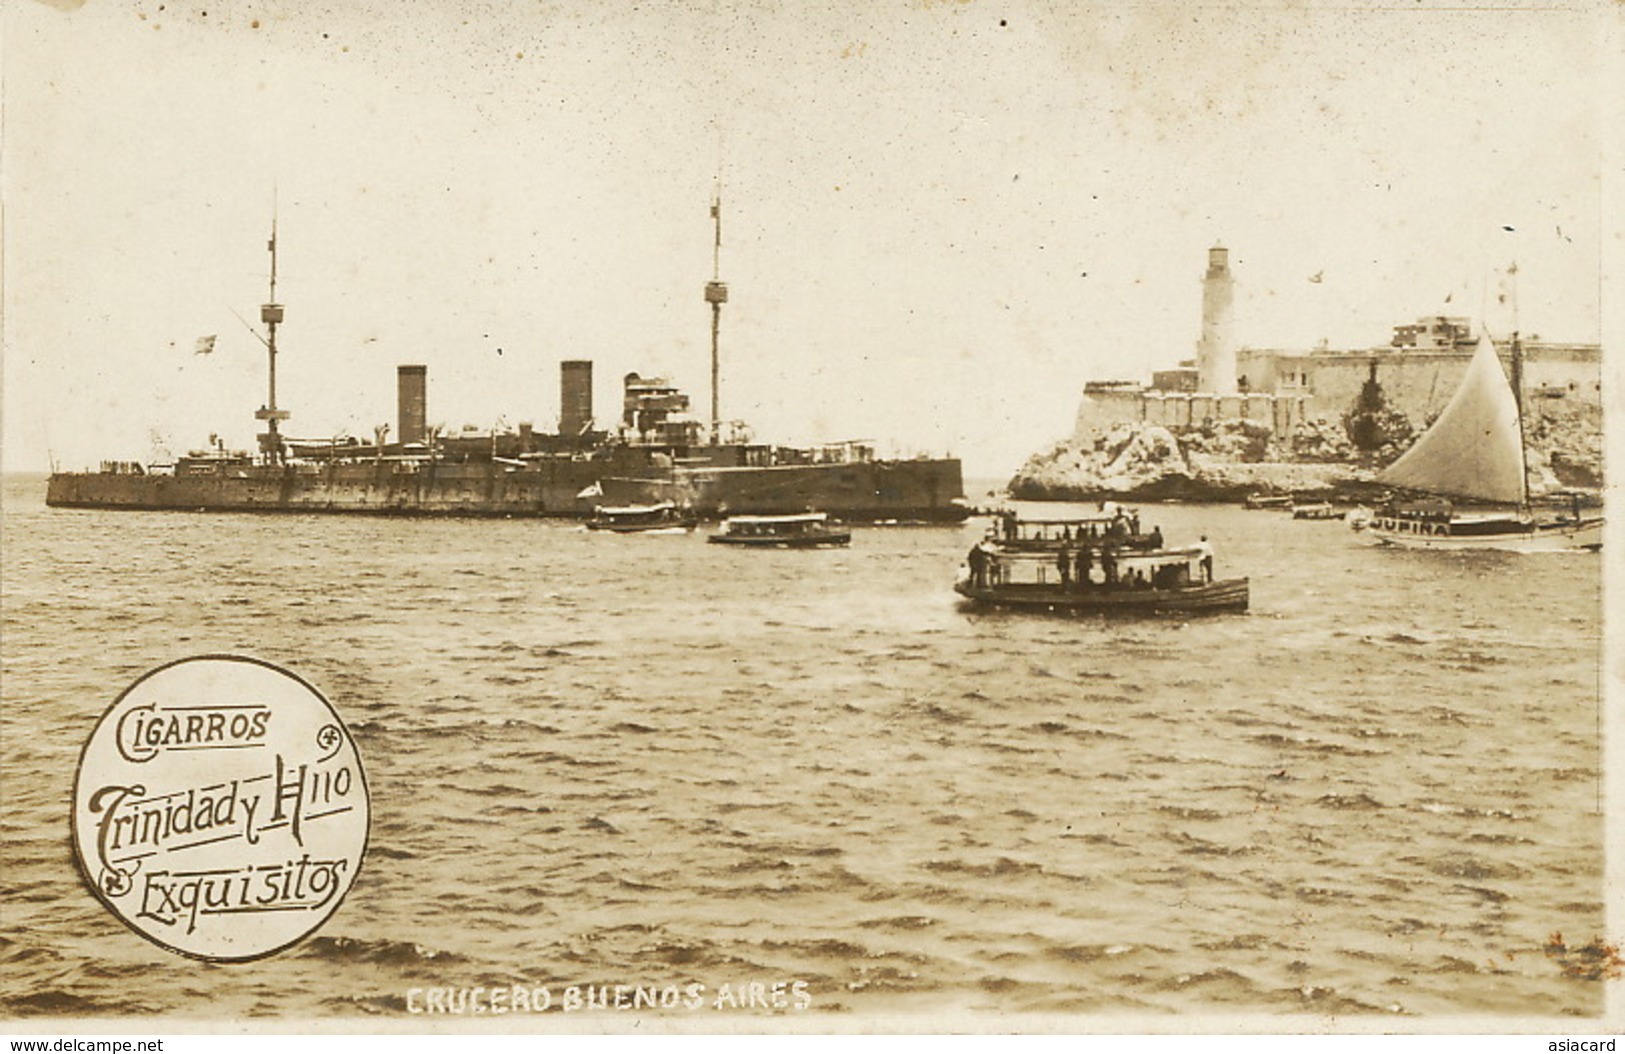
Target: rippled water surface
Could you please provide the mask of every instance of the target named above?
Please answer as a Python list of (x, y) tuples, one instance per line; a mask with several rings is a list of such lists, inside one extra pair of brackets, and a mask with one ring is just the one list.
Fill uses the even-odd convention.
[[(736, 552), (691, 536), (600, 537), (569, 523), (46, 510), (40, 479), (8, 479), (4, 531), (0, 1007), (10, 1014), (405, 1015), (407, 990), (427, 986), (805, 982), (816, 1012), (1599, 1014), (1603, 993), (1546, 948), (1554, 931), (1576, 944), (1603, 932), (1598, 682), (1600, 622), (1598, 557), (1414, 554), (1365, 548), (1343, 525), (1219, 507), (1146, 508), (1173, 542), (1211, 534), (1223, 575), (1252, 577), (1249, 615), (1123, 622), (967, 614), (949, 587), (976, 528), (858, 528), (848, 551)], [(272, 959), (233, 967), (195, 963), (146, 944), (108, 914), (78, 881), (67, 820), (77, 753), (103, 710), (144, 670), (202, 652), (245, 652), (291, 668), (325, 692), (357, 737), (373, 793), (372, 847), (354, 890), (318, 936)]]

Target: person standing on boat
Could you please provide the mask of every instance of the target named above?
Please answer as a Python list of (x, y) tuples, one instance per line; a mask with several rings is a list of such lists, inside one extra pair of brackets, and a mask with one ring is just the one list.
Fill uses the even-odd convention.
[(1201, 536), (1196, 549), (1200, 559), (1200, 565), (1203, 575), (1203, 581), (1210, 584), (1213, 580), (1213, 551), (1205, 534)]
[(973, 545), (968, 554), (967, 560), (971, 575), (971, 581), (974, 588), (985, 588), (987, 575), (987, 555), (981, 542)]
[(1060, 574), (1062, 591), (1070, 591), (1072, 587), (1072, 574), (1074, 558), (1074, 553), (1064, 541), (1058, 553), (1056, 563)]
[(1118, 581), (1115, 548), (1109, 544), (1101, 550), (1101, 563), (1103, 574), (1104, 584), (1108, 587), (1116, 585)]
[(984, 586), (997, 586), (1000, 570), (996, 547), (991, 540), (985, 540), (977, 545), (982, 555), (983, 579)]
[(1076, 579), (1079, 590), (1087, 589), (1092, 583), (1091, 579), (1093, 560), (1092, 550), (1088, 546), (1084, 546), (1079, 549), (1076, 558), (1077, 564)]
[(1148, 540), (1150, 549), (1155, 550), (1162, 550), (1164, 543), (1164, 538), (1160, 530), (1160, 526), (1154, 526)]

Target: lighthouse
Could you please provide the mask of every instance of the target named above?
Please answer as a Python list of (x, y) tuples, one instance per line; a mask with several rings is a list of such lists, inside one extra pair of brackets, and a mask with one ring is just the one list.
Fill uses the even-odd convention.
[(1198, 347), (1198, 390), (1205, 393), (1233, 394), (1237, 387), (1237, 352), (1234, 334), (1233, 308), (1234, 280), (1228, 265), (1228, 250), (1220, 245), (1208, 250), (1208, 267), (1203, 279), (1202, 316), (1201, 338)]

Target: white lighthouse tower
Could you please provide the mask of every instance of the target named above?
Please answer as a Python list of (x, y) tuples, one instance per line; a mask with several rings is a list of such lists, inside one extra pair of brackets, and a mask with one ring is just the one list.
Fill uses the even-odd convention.
[(1205, 393), (1232, 394), (1237, 390), (1237, 348), (1234, 333), (1233, 309), (1234, 281), (1228, 265), (1228, 250), (1220, 245), (1208, 250), (1208, 267), (1203, 279), (1202, 320), (1201, 338), (1198, 347), (1198, 390)]

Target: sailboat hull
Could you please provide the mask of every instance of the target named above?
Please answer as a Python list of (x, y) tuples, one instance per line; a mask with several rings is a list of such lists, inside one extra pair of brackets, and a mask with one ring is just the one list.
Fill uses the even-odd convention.
[(1378, 482), (1404, 490), (1520, 507), (1518, 512), (1456, 512), (1446, 503), (1392, 503), (1366, 523), (1364, 536), (1378, 543), (1410, 549), (1527, 552), (1600, 550), (1603, 539), (1603, 517), (1583, 517), (1577, 504), (1572, 515), (1541, 520), (1529, 507), (1528, 469), (1518, 385), (1520, 347), (1515, 333), (1511, 343), (1514, 377), (1509, 383), (1492, 341), (1482, 332), (1473, 356), (1452, 399), (1415, 444), (1377, 477)]
[(1451, 523), (1435, 524), (1377, 519), (1364, 528), (1363, 535), (1374, 543), (1402, 548), (1441, 551), (1476, 551), (1485, 550), (1528, 553), (1600, 550), (1603, 539), (1603, 519), (1599, 518), (1543, 523), (1526, 522), (1517, 524), (1514, 528), (1485, 533), (1481, 529), (1466, 534), (1462, 528), (1476, 525)]

